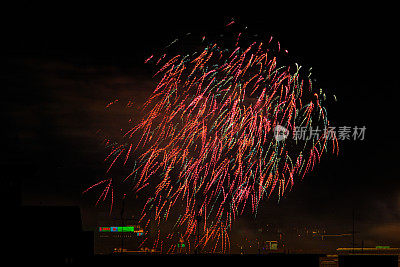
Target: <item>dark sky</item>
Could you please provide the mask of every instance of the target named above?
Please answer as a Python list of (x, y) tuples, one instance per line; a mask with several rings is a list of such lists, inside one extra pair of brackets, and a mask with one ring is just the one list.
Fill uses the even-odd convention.
[(327, 108), (330, 119), (337, 126), (367, 126), (365, 141), (346, 141), (341, 143), (339, 157), (325, 157), (317, 168), (294, 187), (279, 204), (274, 200), (261, 205), (257, 221), (247, 216), (240, 227), (251, 229), (269, 222), (325, 225), (331, 233), (351, 231), (352, 208), (356, 208), (357, 224), (362, 236), (371, 246), (382, 242), (396, 246), (400, 246), (400, 182), (398, 172), (398, 148), (397, 135), (399, 84), (399, 52), (398, 31), (392, 6), (326, 6), (254, 5), (230, 11), (223, 7), (200, 2), (191, 6), (116, 6), (84, 6), (79, 5), (41, 6), (23, 4), (3, 11), (1, 31), (3, 62), (1, 74), (2, 84), (2, 157), (6, 176), (22, 176), (22, 199), (24, 204), (63, 205), (78, 205), (82, 207), (85, 227), (93, 227), (98, 219), (103, 217), (107, 207), (94, 207), (94, 196), (82, 197), (81, 192), (105, 172), (103, 161), (105, 151), (96, 135), (98, 128), (119, 127), (115, 117), (124, 117), (123, 111), (116, 110), (110, 115), (104, 109), (105, 105), (115, 99), (134, 99), (139, 105), (151, 92), (155, 82), (151, 77), (152, 70), (142, 64), (145, 58), (187, 32), (197, 34), (222, 32), (224, 24), (232, 17), (256, 33), (274, 35), (289, 52), (293, 60), (305, 66), (311, 66), (318, 85), (337, 96), (338, 101)]

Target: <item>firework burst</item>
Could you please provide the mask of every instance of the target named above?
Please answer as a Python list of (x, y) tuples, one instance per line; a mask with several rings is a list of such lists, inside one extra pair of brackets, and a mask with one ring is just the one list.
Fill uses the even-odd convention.
[[(158, 230), (154, 242), (154, 247), (161, 248), (163, 252), (177, 252), (178, 246), (166, 246), (166, 240), (180, 238), (187, 241), (193, 250), (212, 246), (214, 251), (229, 251), (229, 229), (236, 218), (246, 211), (256, 214), (261, 201), (275, 192), (279, 199), (291, 188), (295, 182), (313, 169), (330, 146), (334, 154), (338, 152), (337, 137), (330, 138), (326, 135), (313, 135), (307, 139), (292, 138), (300, 128), (320, 127), (326, 129), (330, 126), (323, 103), (326, 97), (322, 90), (313, 88), (310, 70), (305, 70), (296, 64), (285, 66), (278, 63), (278, 56), (287, 55), (287, 51), (281, 51), (280, 44), (271, 38), (265, 42), (248, 40), (241, 42), (242, 34), (238, 32), (233, 39), (233, 45), (226, 48), (217, 42), (206, 42), (206, 37), (201, 37), (200, 45), (191, 53), (167, 55), (164, 49), (160, 55), (153, 55), (145, 60), (145, 64), (152, 64), (158, 68), (154, 76), (159, 80), (152, 94), (142, 108), (143, 118), (123, 134), (121, 142), (106, 141), (110, 150), (106, 160), (108, 164), (107, 174), (117, 164), (132, 165), (132, 171), (121, 179), (133, 183), (131, 190), (135, 194), (143, 190), (148, 190), (147, 199), (143, 208), (140, 220), (145, 226), (154, 221)], [(105, 200), (108, 195), (113, 200), (115, 179), (107, 177), (89, 188), (105, 186), (99, 200)], [(275, 127), (281, 127), (289, 132), (289, 137), (278, 141), (274, 136)], [(166, 230), (166, 222), (173, 222), (173, 226)], [(198, 241), (194, 237), (199, 230), (201, 234)]]

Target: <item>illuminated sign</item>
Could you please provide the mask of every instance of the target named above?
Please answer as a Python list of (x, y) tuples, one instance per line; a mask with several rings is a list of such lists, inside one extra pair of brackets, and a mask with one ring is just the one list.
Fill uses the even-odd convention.
[(386, 249), (390, 248), (390, 246), (376, 246), (376, 249)]
[(142, 230), (140, 227), (141, 226), (113, 226), (109, 227), (99, 227), (99, 232), (118, 233), (136, 233), (137, 236), (143, 236), (144, 234), (143, 228)]
[(278, 250), (278, 242), (276, 241), (266, 241), (267, 245), (267, 249), (272, 250)]
[(135, 231), (133, 226), (114, 226), (112, 227), (99, 227), (99, 232), (138, 232), (136, 231)]

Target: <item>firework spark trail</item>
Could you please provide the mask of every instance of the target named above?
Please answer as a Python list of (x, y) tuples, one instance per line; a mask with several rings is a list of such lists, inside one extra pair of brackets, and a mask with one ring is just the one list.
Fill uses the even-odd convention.
[[(309, 76), (301, 79), (301, 68), (297, 64), (294, 71), (284, 66), (278, 67), (277, 54), (260, 42), (254, 42), (247, 47), (240, 47), (239, 33), (234, 49), (223, 49), (215, 43), (208, 44), (196, 57), (177, 55), (170, 58), (164, 54), (158, 58), (152, 55), (145, 62), (157, 65), (164, 62), (154, 76), (161, 78), (152, 95), (143, 106), (143, 112), (147, 115), (135, 126), (124, 133), (125, 143), (113, 143), (106, 159), (110, 162), (107, 172), (120, 160), (124, 166), (135, 151), (143, 150), (132, 171), (124, 180), (128, 180), (135, 173), (134, 193), (152, 184), (155, 189), (147, 201), (142, 213), (142, 221), (147, 224), (152, 220), (158, 225), (170, 218), (170, 213), (175, 209), (181, 212), (174, 227), (184, 229), (182, 237), (187, 241), (194, 235), (200, 226), (195, 216), (200, 215), (204, 218), (201, 242), (193, 246), (205, 247), (211, 242), (215, 242), (214, 252), (218, 247), (225, 251), (229, 246), (228, 230), (233, 222), (248, 207), (255, 214), (262, 199), (277, 191), (279, 199), (293, 185), (296, 177), (303, 178), (305, 174), (313, 169), (331, 142), (333, 154), (338, 152), (337, 139), (329, 140), (326, 135), (315, 136), (307, 140), (287, 139), (279, 142), (274, 138), (273, 129), (279, 124), (294, 134), (296, 128), (318, 125), (329, 128), (321, 91), (314, 90)], [(110, 181), (99, 199), (105, 198), (112, 184), (112, 179), (100, 182), (92, 187)], [(154, 246), (161, 240), (159, 231)], [(178, 174), (171, 175), (171, 170), (177, 170)], [(278, 53), (281, 48), (278, 41)], [(268, 45), (273, 44), (271, 38)]]

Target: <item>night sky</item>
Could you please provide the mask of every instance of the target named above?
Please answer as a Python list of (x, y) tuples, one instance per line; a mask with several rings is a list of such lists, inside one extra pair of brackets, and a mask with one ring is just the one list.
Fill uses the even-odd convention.
[[(153, 70), (142, 62), (151, 54), (187, 32), (194, 34), (217, 34), (223, 31), (225, 24), (232, 18), (262, 36), (274, 35), (294, 61), (313, 69), (313, 76), (320, 87), (337, 96), (338, 101), (328, 106), (328, 115), (333, 124), (340, 126), (366, 126), (365, 141), (341, 141), (339, 156), (326, 156), (315, 170), (296, 183), (293, 189), (278, 203), (274, 198), (261, 204), (257, 219), (249, 215), (239, 221), (234, 231), (247, 231), (250, 236), (266, 223), (321, 225), (333, 233), (350, 232), (352, 225), (352, 210), (356, 209), (358, 240), (364, 239), (366, 246), (385, 245), (400, 246), (400, 182), (398, 172), (398, 141), (399, 53), (398, 30), (391, 6), (312, 6), (268, 5), (242, 8), (238, 6), (236, 11), (228, 11), (222, 6), (217, 7), (201, 2), (192, 6), (111, 6), (98, 7), (73, 5), (48, 6), (24, 5), (3, 11), (1, 37), (3, 62), (1, 71), (2, 89), (1, 105), (2, 113), (2, 155), (3, 175), (9, 177), (22, 177), (22, 203), (28, 205), (80, 205), (85, 229), (93, 229), (100, 220), (107, 220), (108, 206), (94, 207), (96, 194), (81, 195), (82, 191), (95, 182), (104, 172), (106, 167), (103, 163), (105, 151), (96, 134), (97, 129), (113, 129), (123, 122), (127, 114), (120, 108), (107, 113), (104, 106), (116, 99), (134, 99), (138, 105), (151, 93), (156, 82), (152, 77)], [(138, 207), (133, 199), (127, 212), (133, 215)], [(117, 210), (111, 217), (119, 216)]]

